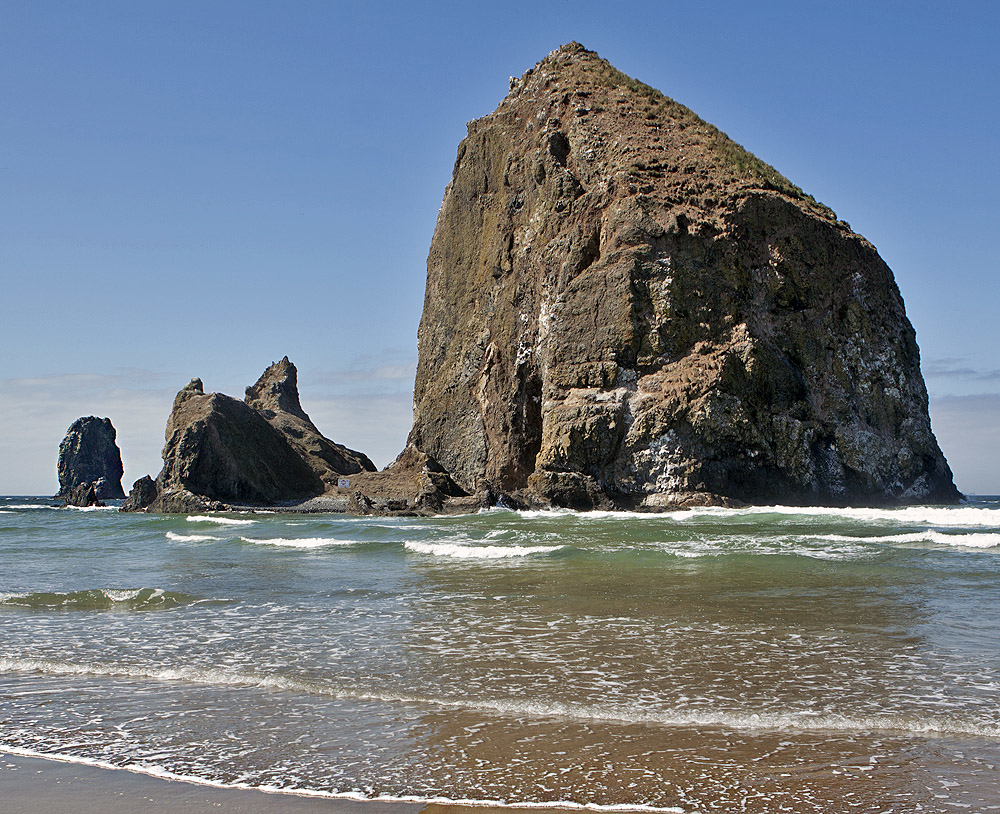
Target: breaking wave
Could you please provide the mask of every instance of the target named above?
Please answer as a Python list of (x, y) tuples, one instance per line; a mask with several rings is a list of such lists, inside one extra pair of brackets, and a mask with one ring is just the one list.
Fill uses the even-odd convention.
[(362, 541), (320, 537), (304, 538), (253, 538), (242, 536), (238, 539), (244, 542), (253, 544), (304, 549), (309, 549), (336, 546), (348, 546), (365, 545)]
[(194, 515), (192, 516), (187, 516), (186, 520), (190, 522), (203, 522), (224, 525), (242, 526), (254, 524), (257, 521), (250, 519), (242, 519), (230, 518), (212, 515)]
[(502, 546), (486, 546), (450, 543), (430, 543), (414, 541), (404, 542), (404, 547), (408, 550), (416, 553), (427, 554), (435, 556), (462, 559), (497, 559), (514, 558), (544, 554), (550, 554), (556, 551), (568, 549), (569, 545), (541, 546), (524, 546), (520, 545)]
[(790, 518), (822, 518), (907, 525), (929, 525), (939, 527), (996, 527), (1000, 522), (1000, 513), (997, 509), (965, 506), (946, 507), (934, 506), (913, 506), (883, 509), (865, 508), (809, 507), (775, 505), (737, 508), (715, 507), (698, 507), (659, 512), (594, 511), (580, 512), (566, 509), (518, 511), (522, 518), (550, 518), (569, 517), (583, 520), (624, 519), (635, 521), (666, 519), (681, 522), (708, 520), (738, 521), (742, 519), (755, 522), (767, 517), (782, 516)]
[(104, 610), (120, 608), (138, 610), (170, 607), (198, 602), (198, 598), (183, 593), (152, 588), (122, 589), (103, 588), (66, 592), (0, 592), (0, 606), (13, 606), (39, 609)]
[(178, 542), (199, 542), (218, 541), (224, 539), (218, 536), (199, 534), (183, 535), (168, 531), (165, 535), (167, 539)]
[(816, 539), (840, 542), (887, 544), (914, 544), (927, 542), (940, 545), (970, 548), (987, 548), (1000, 547), (1000, 533), (989, 532), (969, 533), (949, 533), (930, 530), (918, 532), (879, 536), (852, 536), (831, 534), (817, 536)]

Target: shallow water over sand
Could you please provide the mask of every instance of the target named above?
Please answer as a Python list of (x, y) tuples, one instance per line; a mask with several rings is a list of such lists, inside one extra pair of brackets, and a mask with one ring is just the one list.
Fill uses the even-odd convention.
[(48, 500), (0, 498), (0, 748), (90, 761), (224, 785), (293, 789), (342, 796), (769, 812), (1000, 810), (1000, 501), (986, 499), (958, 508), (692, 510), (654, 516), (495, 512), (456, 518), (350, 518), (334, 515), (147, 516), (53, 508)]

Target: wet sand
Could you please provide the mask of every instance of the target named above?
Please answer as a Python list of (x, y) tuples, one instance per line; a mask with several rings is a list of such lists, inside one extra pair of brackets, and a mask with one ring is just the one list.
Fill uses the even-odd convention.
[[(0, 751), (0, 811), (4, 814), (131, 814), (144, 810), (160, 810), (176, 814), (330, 814), (524, 814), (525, 809), (497, 807), (347, 800), (244, 789), (227, 789), (156, 777), (126, 770), (110, 769), (67, 761), (21, 756)], [(546, 814), (580, 814), (577, 809), (545, 808)]]
[(293, 814), (413, 814), (427, 807), (412, 803), (366, 802), (270, 793), (254, 790), (224, 789), (70, 762), (18, 756), (0, 752), (0, 809), (6, 814), (129, 814), (145, 810), (160, 810), (178, 814), (199, 814), (210, 811), (219, 814), (275, 814), (279, 812)]

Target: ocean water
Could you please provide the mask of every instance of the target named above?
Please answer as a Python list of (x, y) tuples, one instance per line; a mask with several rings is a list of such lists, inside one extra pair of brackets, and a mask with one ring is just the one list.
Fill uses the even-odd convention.
[(895, 812), (1000, 811), (1000, 498), (978, 498), (963, 506), (870, 510), (788, 508), (702, 509), (653, 515), (491, 512), (448, 518), (358, 518), (330, 515), (151, 516), (58, 507), (46, 498), (0, 498), (0, 750), (81, 761), (215, 784), (346, 797), (697, 812)]

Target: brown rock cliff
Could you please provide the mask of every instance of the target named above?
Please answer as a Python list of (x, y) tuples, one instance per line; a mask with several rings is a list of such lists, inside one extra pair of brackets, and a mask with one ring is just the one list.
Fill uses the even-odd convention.
[(575, 44), (562, 47), (518, 79), (494, 113), (470, 123), (441, 207), (430, 251), (409, 445), (435, 460), (468, 493), (494, 488), (561, 505), (649, 508), (692, 501), (849, 504), (952, 501), (959, 497), (930, 425), (917, 345), (891, 272), (871, 244), (811, 197), (686, 108), (620, 72), (593, 53)]

